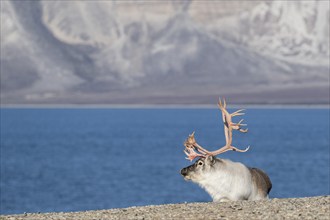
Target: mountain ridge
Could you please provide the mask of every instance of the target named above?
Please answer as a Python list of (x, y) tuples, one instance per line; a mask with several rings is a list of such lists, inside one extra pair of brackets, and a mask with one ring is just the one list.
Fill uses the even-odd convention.
[[(142, 104), (213, 103), (212, 99), (218, 95), (232, 97), (233, 102), (270, 103), (329, 103), (329, 56), (329, 38), (329, 29), (318, 14), (329, 16), (329, 4), (322, 1), (312, 1), (307, 7), (302, 4), (281, 5), (277, 2), (259, 1), (239, 6), (234, 2), (230, 4), (210, 3), (203, 5), (195, 1), (176, 1), (164, 3), (156, 2), (148, 4), (129, 2), (125, 4), (114, 1), (90, 3), (91, 2), (37, 2), (31, 1), (21, 2), (1, 1), (1, 104), (62, 104), (79, 103), (83, 104), (94, 103), (117, 104), (138, 102)], [(295, 12), (295, 18), (301, 26), (295, 30), (293, 25), (286, 25), (289, 8)], [(196, 100), (184, 101), (189, 98)], [(290, 94), (283, 94), (285, 90)], [(305, 21), (306, 25), (300, 22)]]

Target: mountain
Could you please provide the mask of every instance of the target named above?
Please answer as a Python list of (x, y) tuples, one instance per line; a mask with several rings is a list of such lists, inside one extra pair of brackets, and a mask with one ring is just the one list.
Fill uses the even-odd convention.
[(312, 104), (329, 103), (329, 1), (186, 1), (114, 1), (1, 1), (1, 104), (208, 104), (216, 102), (218, 96), (224, 96), (236, 103), (265, 103)]

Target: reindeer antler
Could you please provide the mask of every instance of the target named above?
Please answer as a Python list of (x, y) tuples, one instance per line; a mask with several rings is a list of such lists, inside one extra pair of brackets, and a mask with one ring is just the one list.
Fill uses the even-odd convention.
[[(212, 155), (214, 156), (225, 152), (231, 150), (239, 152), (245, 152), (249, 150), (249, 146), (244, 150), (239, 149), (233, 146), (232, 145), (232, 133), (233, 129), (245, 133), (249, 130), (247, 129), (242, 129), (241, 126), (246, 126), (246, 124), (242, 124), (243, 120), (244, 119), (240, 120), (237, 124), (232, 122), (232, 117), (241, 115), (245, 114), (241, 112), (245, 109), (241, 109), (230, 114), (226, 109), (226, 102), (224, 98), (223, 103), (222, 103), (220, 97), (219, 100), (218, 105), (222, 113), (222, 117), (224, 125), (224, 130), (226, 141), (226, 145), (223, 147), (215, 151), (210, 152), (199, 145), (196, 141), (194, 136), (195, 132), (189, 135), (187, 139), (184, 144), (185, 148), (184, 152), (189, 157), (185, 159), (187, 159), (191, 160), (191, 161), (197, 157), (205, 157), (208, 155)], [(195, 152), (196, 149), (199, 153)]]

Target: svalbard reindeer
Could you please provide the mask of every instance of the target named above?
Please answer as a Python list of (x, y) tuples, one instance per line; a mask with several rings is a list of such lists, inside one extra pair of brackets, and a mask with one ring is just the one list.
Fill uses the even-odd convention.
[(230, 150), (241, 152), (246, 152), (249, 148), (242, 150), (232, 146), (232, 131), (237, 130), (244, 133), (248, 131), (248, 129), (242, 129), (241, 126), (246, 126), (246, 124), (242, 124), (243, 119), (237, 123), (232, 123), (232, 117), (244, 114), (242, 109), (230, 114), (226, 109), (226, 102), (219, 99), (218, 105), (222, 113), (222, 117), (224, 125), (224, 129), (226, 141), (226, 145), (218, 150), (210, 152), (199, 145), (196, 141), (193, 133), (188, 137), (184, 144), (187, 158), (191, 161), (197, 157), (199, 158), (195, 163), (181, 170), (181, 173), (186, 180), (190, 180), (198, 184), (207, 191), (215, 202), (230, 200), (234, 201), (239, 200), (254, 200), (267, 199), (272, 186), (270, 179), (266, 173), (257, 168), (250, 168), (241, 163), (235, 162), (225, 159), (216, 158), (215, 156)]

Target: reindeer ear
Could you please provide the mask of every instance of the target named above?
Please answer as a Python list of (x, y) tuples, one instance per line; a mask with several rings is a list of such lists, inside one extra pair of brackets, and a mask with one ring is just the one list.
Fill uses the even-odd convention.
[(215, 158), (216, 160), (215, 156), (207, 156), (206, 159), (206, 163), (210, 165), (213, 165), (215, 162)]

